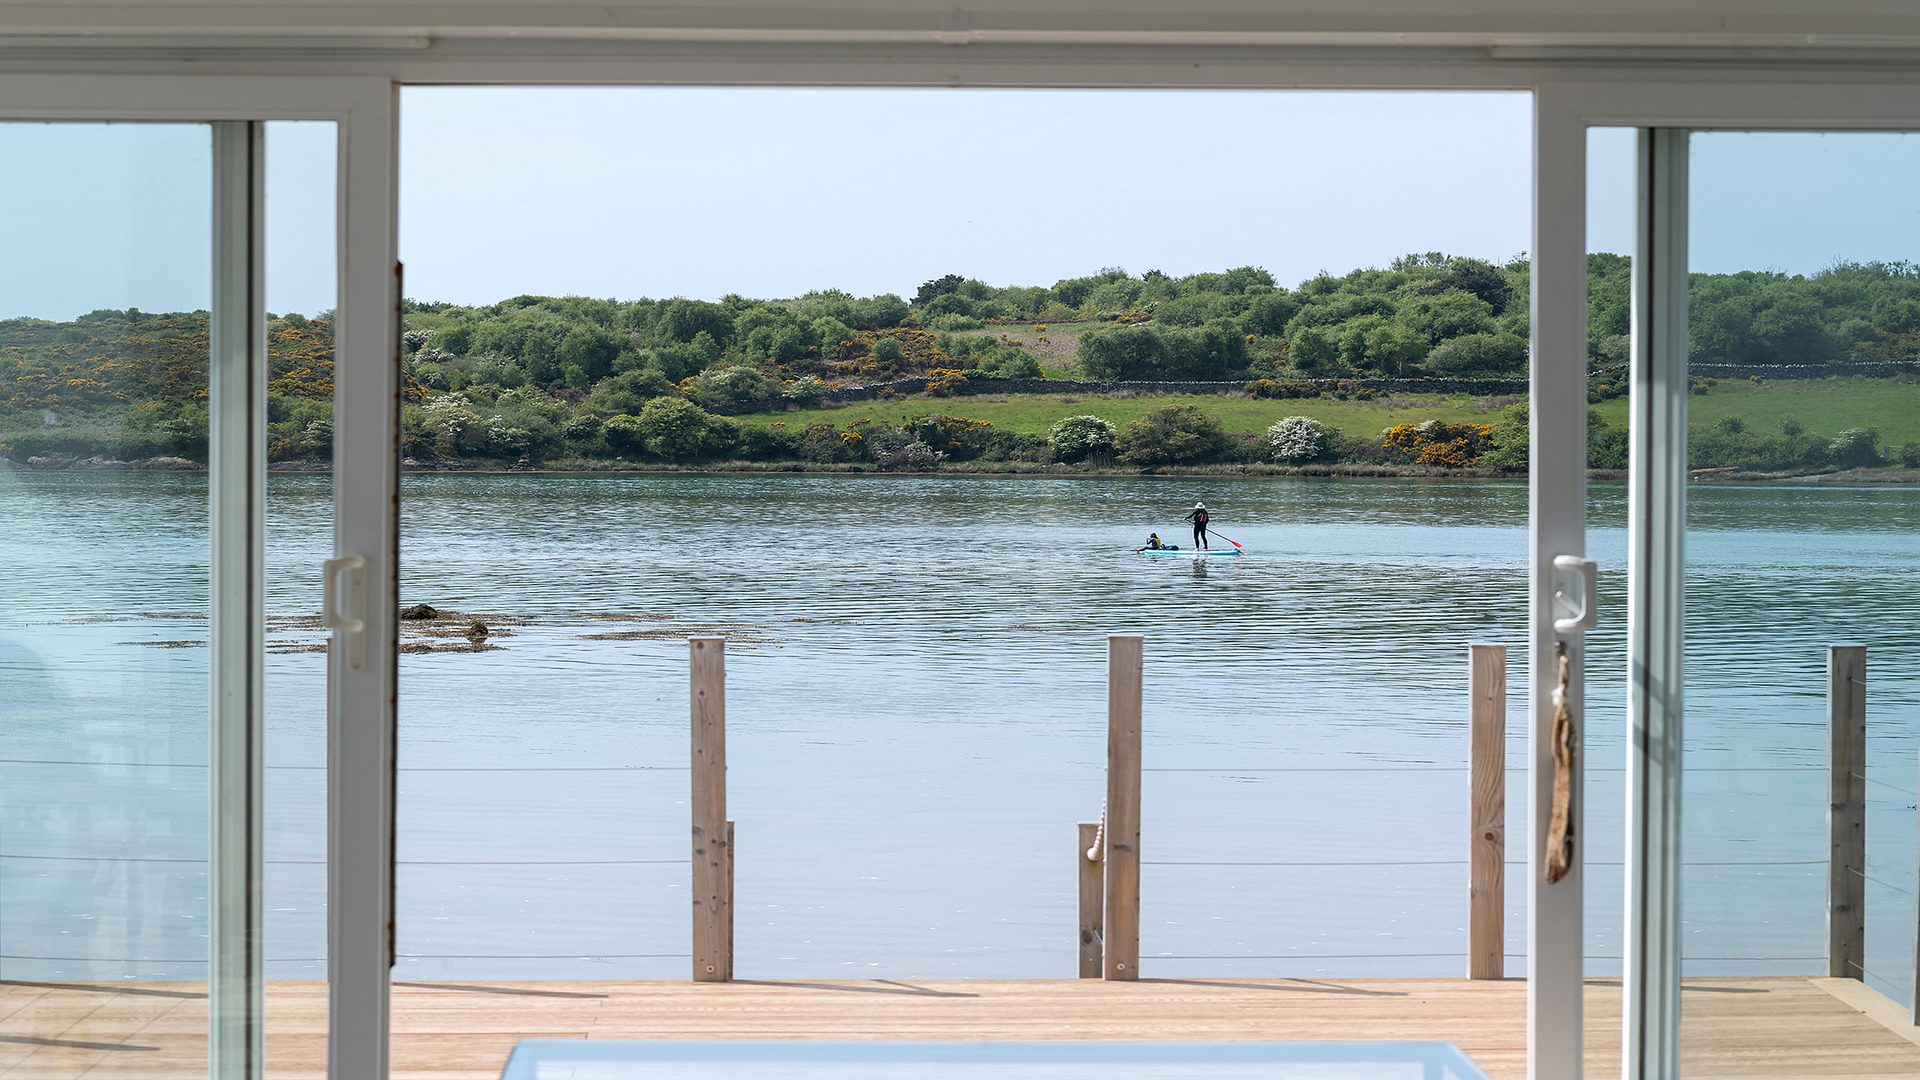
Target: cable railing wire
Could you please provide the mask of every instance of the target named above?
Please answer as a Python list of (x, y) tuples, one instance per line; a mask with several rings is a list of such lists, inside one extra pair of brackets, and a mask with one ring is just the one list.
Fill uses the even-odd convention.
[(1881, 879), (1858, 868), (1849, 868), (1866, 882), (1873, 883), (1898, 894), (1911, 897), (1915, 895), (1912, 890)]
[(1852, 778), (1861, 780), (1868, 784), (1887, 789), (1907, 797), (1920, 798), (1920, 792), (1912, 789), (1858, 773), (1853, 773)]
[[(601, 766), (561, 765), (529, 765), (525, 766), (398, 766), (395, 771), (402, 773), (476, 772), (481, 773), (527, 772), (687, 772), (691, 767), (686, 765), (623, 765)], [(202, 762), (94, 761), (63, 759), (0, 758), (0, 765), (9, 765), (206, 770), (208, 765)], [(268, 771), (326, 771), (326, 765), (301, 765), (269, 764), (263, 767)]]
[[(572, 953), (532, 954), (457, 953), (453, 954), (395, 953), (396, 960), (592, 960), (685, 959), (691, 958), (691, 953), (617, 953), (576, 952)], [(208, 965), (211, 961), (206, 957), (169, 959), (0, 953), (1, 960), (156, 966)], [(327, 957), (270, 957), (263, 962), (283, 964), (327, 962)]]
[[(552, 860), (424, 860), (406, 859), (396, 860), (395, 866), (627, 866), (662, 865), (685, 866), (686, 858), (658, 858), (654, 859), (574, 859)], [(207, 866), (206, 858), (176, 858), (144, 856), (20, 854), (0, 853), (0, 859), (35, 861), (179, 864)], [(265, 859), (266, 866), (326, 866), (326, 859)]]

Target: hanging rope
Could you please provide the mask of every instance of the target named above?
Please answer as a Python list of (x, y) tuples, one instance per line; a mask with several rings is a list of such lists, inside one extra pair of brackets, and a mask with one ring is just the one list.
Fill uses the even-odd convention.
[(1546, 841), (1546, 881), (1551, 884), (1560, 882), (1571, 870), (1574, 851), (1574, 838), (1571, 817), (1571, 803), (1573, 796), (1574, 764), (1577, 742), (1570, 702), (1570, 662), (1565, 641), (1555, 641), (1557, 677), (1552, 695), (1554, 779), (1550, 817)]
[(1107, 812), (1104, 799), (1094, 842), (1085, 853), (1086, 859), (1091, 862), (1102, 862), (1104, 855), (1106, 819)]

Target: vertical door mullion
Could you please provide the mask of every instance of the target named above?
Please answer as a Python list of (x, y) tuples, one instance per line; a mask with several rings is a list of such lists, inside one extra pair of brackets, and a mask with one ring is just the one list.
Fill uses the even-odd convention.
[(335, 322), (335, 552), (364, 559), (363, 593), (351, 599), (364, 626), (360, 643), (350, 648), (345, 632), (335, 632), (329, 652), (328, 795), (329, 1076), (334, 1080), (381, 1080), (388, 1075), (389, 986), (393, 961), (393, 840), (397, 639), (399, 304), (396, 255), (396, 91), (384, 83), (355, 99), (340, 130), (340, 303)]
[[(1553, 691), (1556, 683), (1554, 561), (1557, 555), (1584, 555), (1586, 500), (1586, 127), (1554, 89), (1544, 86), (1535, 93), (1533, 250), (1531, 300), (1530, 478), (1530, 715), (1528, 890), (1528, 1075), (1536, 1080), (1577, 1080), (1582, 1070), (1583, 942), (1583, 877), (1578, 847), (1570, 872), (1556, 883), (1546, 883), (1546, 842), (1554, 788)], [(1567, 644), (1571, 671), (1570, 705), (1577, 720), (1583, 714), (1581, 646), (1578, 633)], [(1580, 780), (1575, 771), (1570, 827), (1581, 838)]]
[(1678, 1076), (1680, 969), (1680, 881), (1685, 510), (1686, 505), (1688, 361), (1687, 268), (1688, 134), (1679, 129), (1642, 129), (1638, 141), (1637, 228), (1632, 273), (1632, 347), (1629, 510), (1628, 717), (1629, 721), (1623, 1063), (1624, 1080), (1671, 1080)]
[(264, 711), (264, 530), (266, 439), (266, 361), (262, 125), (249, 122), (213, 123), (212, 289), (210, 323), (209, 491), (211, 560), (210, 847), (209, 885), (210, 931), (209, 1030), (210, 1075), (218, 1080), (249, 1080), (263, 1075), (262, 839)]

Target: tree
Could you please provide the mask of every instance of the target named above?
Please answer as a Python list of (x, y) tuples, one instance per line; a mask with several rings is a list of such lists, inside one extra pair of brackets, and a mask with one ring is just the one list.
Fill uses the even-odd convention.
[(1215, 380), (1225, 380), (1244, 374), (1246, 363), (1245, 337), (1234, 328), (1222, 323), (1214, 323), (1195, 329), (1175, 329), (1161, 332), (1164, 348), (1163, 377)]
[(1324, 331), (1317, 327), (1306, 327), (1295, 332), (1289, 344), (1289, 357), (1293, 366), (1299, 371), (1308, 373), (1324, 369), (1336, 361), (1338, 355), (1335, 345)]
[(1433, 372), (1445, 374), (1468, 373), (1524, 373), (1529, 350), (1526, 342), (1518, 338), (1492, 333), (1476, 333), (1459, 336), (1443, 342), (1433, 349), (1426, 359), (1426, 367)]
[(1163, 464), (1185, 464), (1206, 462), (1221, 456), (1227, 448), (1228, 441), (1220, 422), (1195, 406), (1187, 405), (1171, 405), (1155, 410), (1122, 428), (1115, 444), (1122, 457), (1131, 463), (1148, 466)]
[(966, 279), (960, 275), (949, 273), (933, 280), (922, 283), (912, 301), (913, 306), (920, 307), (927, 305), (937, 298), (957, 292)]
[(661, 337), (667, 342), (692, 342), (697, 334), (705, 332), (715, 341), (723, 345), (732, 338), (733, 330), (733, 317), (727, 309), (711, 302), (683, 299), (675, 299), (667, 302), (662, 310), (659, 326)]
[[(649, 454), (670, 461), (702, 460), (724, 452), (738, 442), (739, 426), (729, 419), (714, 416), (690, 402), (680, 398), (664, 397), (648, 402), (630, 425), (624, 423), (619, 426)], [(609, 420), (604, 428), (611, 443), (616, 422), (624, 419), (616, 417)]]
[(1090, 331), (1081, 336), (1077, 354), (1082, 371), (1091, 378), (1122, 381), (1149, 379), (1161, 374), (1166, 360), (1166, 344), (1158, 332), (1147, 326), (1120, 326)]
[(1468, 334), (1487, 333), (1493, 330), (1493, 309), (1481, 298), (1471, 293), (1457, 289), (1414, 298), (1399, 309), (1398, 318), (1403, 324), (1427, 337), (1435, 346), (1448, 339)]
[(611, 331), (592, 323), (576, 324), (566, 332), (555, 351), (555, 358), (562, 368), (577, 367), (584, 375), (589, 386), (611, 374), (615, 358), (619, 355), (624, 342)]
[(630, 415), (637, 414), (648, 401), (673, 393), (673, 386), (663, 375), (653, 369), (641, 368), (613, 376), (594, 386), (586, 401), (586, 410), (599, 416)]
[(1439, 281), (1437, 291), (1458, 290), (1473, 294), (1487, 304), (1495, 315), (1504, 312), (1513, 292), (1505, 275), (1501, 270), (1482, 260), (1467, 258), (1454, 259), (1446, 276)]

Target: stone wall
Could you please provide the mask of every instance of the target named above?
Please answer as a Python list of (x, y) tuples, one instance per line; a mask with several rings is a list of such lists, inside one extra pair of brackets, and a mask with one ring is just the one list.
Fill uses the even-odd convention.
[[(996, 394), (1154, 394), (1222, 395), (1244, 393), (1249, 381), (1104, 381), (1049, 379), (973, 379), (963, 395)], [(1528, 393), (1528, 381), (1521, 379), (1371, 378), (1339, 379), (1287, 380), (1293, 382), (1308, 382), (1326, 393), (1340, 387), (1363, 387), (1381, 393), (1419, 393), (1468, 394), (1478, 396), (1516, 396)], [(888, 392), (903, 396), (924, 392), (930, 380), (923, 378), (906, 378), (857, 386), (831, 388), (821, 399), (825, 403), (874, 400)]]

